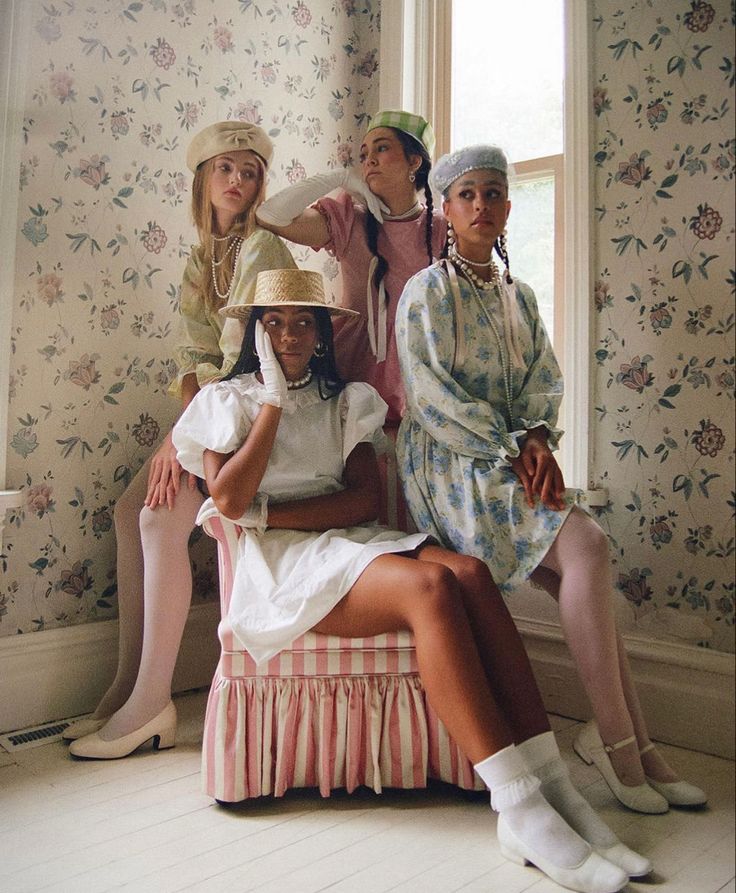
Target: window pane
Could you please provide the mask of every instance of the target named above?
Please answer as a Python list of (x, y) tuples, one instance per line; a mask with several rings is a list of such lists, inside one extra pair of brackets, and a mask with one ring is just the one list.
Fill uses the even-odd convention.
[(507, 226), (509, 256), (512, 274), (531, 286), (535, 293), (541, 314), (550, 339), (554, 342), (554, 207), (555, 184), (553, 175), (547, 174), (534, 179), (512, 182), (510, 188), (512, 207)]
[(564, 61), (563, 44), (563, 0), (515, 0), (509, 3), (494, 3), (487, 0), (453, 0), (452, 17), (452, 148), (480, 142), (490, 142), (502, 147), (512, 162), (563, 153), (562, 106)]

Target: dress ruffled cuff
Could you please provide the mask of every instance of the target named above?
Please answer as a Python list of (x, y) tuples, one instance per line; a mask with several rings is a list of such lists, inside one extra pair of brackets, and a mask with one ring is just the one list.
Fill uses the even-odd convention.
[(558, 450), (560, 439), (564, 433), (563, 429), (556, 428), (550, 423), (541, 419), (519, 419), (520, 424), (524, 426), (524, 430), (518, 433), (525, 437), (530, 430), (542, 427), (547, 430), (547, 443), (551, 451)]

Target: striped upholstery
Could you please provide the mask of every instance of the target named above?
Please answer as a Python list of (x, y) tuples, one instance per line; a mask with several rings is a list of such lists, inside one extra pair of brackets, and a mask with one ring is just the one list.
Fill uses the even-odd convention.
[(291, 787), (318, 787), (324, 797), (335, 787), (350, 791), (363, 784), (380, 793), (383, 787), (424, 788), (429, 777), (451, 782), (463, 788), (482, 790), (483, 786), (426, 701), (418, 672), (411, 634), (402, 632), (367, 638), (350, 639), (306, 633), (260, 668), (238, 644), (227, 620), (239, 528), (219, 515), (204, 523), (206, 532), (218, 540), (222, 620), (218, 629), (223, 652), (210, 690), (205, 721), (202, 762), (204, 792), (218, 800), (232, 802), (264, 795), (280, 796)]

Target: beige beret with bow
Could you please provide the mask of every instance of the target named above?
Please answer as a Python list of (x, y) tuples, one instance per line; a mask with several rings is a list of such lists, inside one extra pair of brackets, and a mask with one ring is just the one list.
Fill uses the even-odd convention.
[(193, 173), (202, 162), (219, 155), (240, 150), (249, 150), (259, 155), (268, 168), (273, 155), (273, 143), (263, 129), (251, 123), (233, 120), (214, 123), (205, 128), (194, 136), (187, 151), (186, 164)]

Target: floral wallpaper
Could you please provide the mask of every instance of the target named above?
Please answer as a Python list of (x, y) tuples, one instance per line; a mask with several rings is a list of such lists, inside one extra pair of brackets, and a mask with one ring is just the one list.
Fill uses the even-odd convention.
[[(25, 488), (25, 504), (10, 516), (0, 563), (0, 636), (112, 618), (116, 614), (114, 502), (173, 421), (177, 405), (165, 393), (174, 373), (172, 360), (181, 274), (195, 234), (189, 219), (190, 174), (185, 165), (186, 143), (201, 126), (229, 117), (258, 123), (270, 133), (277, 148), (269, 188), (274, 189), (331, 166), (351, 164), (366, 119), (377, 106), (378, 0), (108, 0), (49, 3), (33, 1), (29, 75), (25, 97), (12, 341), (7, 481)], [(196, 599), (213, 595), (216, 579), (211, 547), (204, 540), (192, 549)], [(337, 266), (325, 255), (298, 248), (296, 259), (335, 278)]]
[(628, 607), (635, 631), (732, 652), (734, 648), (734, 285), (734, 174), (736, 163), (734, 132), (734, 2), (727, 0), (630, 0), (626, 3), (596, 0), (592, 10), (594, 42), (595, 306), (595, 478), (611, 491), (609, 506), (601, 513), (615, 549), (617, 585)]

